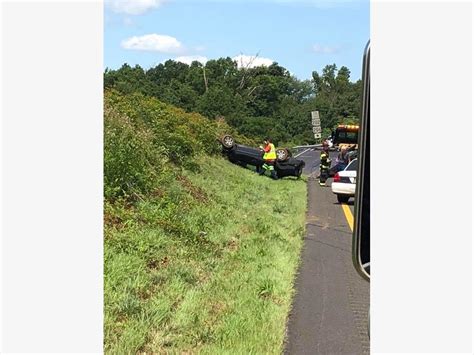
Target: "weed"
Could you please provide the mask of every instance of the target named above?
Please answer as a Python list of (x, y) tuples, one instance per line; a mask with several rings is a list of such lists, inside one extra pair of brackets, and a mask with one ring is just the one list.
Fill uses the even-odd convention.
[(268, 298), (273, 294), (274, 288), (274, 283), (269, 279), (264, 279), (260, 284), (258, 288), (258, 296), (262, 298)]

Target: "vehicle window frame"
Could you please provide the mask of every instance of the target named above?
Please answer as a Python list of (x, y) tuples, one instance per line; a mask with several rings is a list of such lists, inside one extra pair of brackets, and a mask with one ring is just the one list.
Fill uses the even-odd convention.
[[(363, 68), (362, 72), (363, 84), (363, 92), (361, 113), (359, 135), (359, 161), (357, 176), (356, 193), (354, 201), (354, 223), (352, 249), (353, 264), (356, 270), (365, 280), (370, 281), (370, 221), (366, 220), (370, 214), (370, 40), (364, 51)], [(362, 231), (366, 226), (367, 230)], [(362, 207), (364, 211), (362, 214)]]

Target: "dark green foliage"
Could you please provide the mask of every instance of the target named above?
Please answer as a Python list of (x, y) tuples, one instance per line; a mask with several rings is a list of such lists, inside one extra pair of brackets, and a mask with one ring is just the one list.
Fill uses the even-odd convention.
[(231, 90), (227, 87), (218, 85), (214, 85), (200, 97), (197, 104), (196, 111), (210, 118), (216, 118), (222, 116), (228, 116), (232, 115), (234, 107), (233, 99)]
[[(349, 121), (357, 123), (360, 110), (361, 81), (351, 82), (349, 69), (343, 66), (338, 70), (335, 64), (327, 65), (320, 74), (314, 70), (311, 80), (299, 80), (290, 74), (287, 69), (275, 63), (267, 67), (238, 68), (237, 62), (228, 57), (209, 61), (204, 65), (196, 61), (189, 65), (171, 60), (145, 71), (137, 65), (133, 68), (125, 64), (118, 70), (106, 70), (104, 76), (104, 86), (127, 94), (138, 92), (181, 108), (188, 112), (197, 112), (212, 120), (223, 119), (241, 133), (258, 140), (267, 135), (271, 135), (277, 144), (292, 144), (315, 143), (311, 128), (310, 111), (320, 110), (322, 128), (326, 135), (335, 125)], [(179, 156), (170, 159), (180, 160)]]
[(252, 143), (237, 134), (224, 122), (216, 120), (211, 121), (196, 113), (187, 113), (180, 109), (163, 103), (154, 98), (137, 93), (125, 95), (113, 90), (106, 90), (104, 97), (104, 187), (105, 198), (110, 199), (125, 196), (146, 194), (150, 192), (162, 182), (169, 180), (170, 176), (175, 174), (175, 170), (183, 167), (194, 171), (198, 168), (193, 162), (195, 157), (202, 154), (216, 154), (220, 152), (220, 146), (216, 141), (223, 133), (233, 133), (241, 143)]
[(336, 72), (337, 68), (335, 64), (331, 65), (327, 65), (323, 70), (321, 76), (317, 72), (313, 72), (313, 81), (316, 94), (314, 101), (314, 105), (318, 107), (322, 118), (322, 128), (332, 128), (338, 124), (343, 123), (349, 118), (352, 122), (356, 123), (360, 114), (360, 105), (362, 88), (361, 79), (354, 83), (349, 82), (350, 70), (343, 66)]

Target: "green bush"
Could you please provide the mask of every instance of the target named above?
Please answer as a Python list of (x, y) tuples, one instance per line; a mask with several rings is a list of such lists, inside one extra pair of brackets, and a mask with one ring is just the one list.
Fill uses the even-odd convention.
[(254, 143), (239, 135), (222, 120), (210, 120), (198, 113), (187, 113), (181, 109), (165, 104), (154, 98), (139, 93), (135, 93), (126, 95), (113, 90), (106, 90), (104, 96), (104, 191), (106, 199), (112, 199), (123, 196), (140, 195), (148, 193), (163, 182), (170, 181), (170, 175), (176, 175), (179, 169), (198, 170), (195, 160), (196, 156), (218, 154), (221, 149), (216, 139), (225, 133), (234, 135), (238, 142), (252, 144)]
[(106, 199), (136, 193), (146, 193), (150, 191), (153, 186), (157, 176), (156, 172), (162, 170), (166, 163), (166, 159), (163, 150), (158, 147), (154, 146), (152, 134), (144, 129), (134, 127), (129, 118), (119, 113), (111, 107), (106, 107), (104, 112), (105, 116), (104, 125), (104, 191)]

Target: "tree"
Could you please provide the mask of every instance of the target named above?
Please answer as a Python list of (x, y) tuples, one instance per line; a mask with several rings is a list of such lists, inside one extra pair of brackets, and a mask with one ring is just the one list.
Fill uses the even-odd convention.
[(315, 70), (312, 75), (314, 88), (316, 96), (315, 105), (321, 113), (322, 119), (322, 128), (326, 128), (331, 129), (346, 118), (351, 117), (356, 120), (359, 115), (360, 107), (361, 87), (359, 83), (350, 83), (350, 72), (348, 68), (343, 66), (338, 70), (335, 64), (324, 66), (321, 76)]
[(212, 85), (207, 92), (206, 92), (198, 99), (197, 108), (197, 112), (212, 119), (214, 119), (220, 116), (226, 116), (232, 114), (233, 108), (233, 96), (232, 92), (228, 87), (217, 85)]
[(320, 73), (312, 71), (312, 80), (299, 80), (286, 69), (275, 62), (268, 66), (238, 68), (238, 63), (227, 57), (211, 60), (204, 64), (195, 61), (189, 64), (169, 60), (145, 71), (139, 66), (132, 67), (126, 63), (118, 70), (106, 69), (104, 73), (104, 88), (112, 88), (123, 93), (137, 92), (154, 97), (190, 112), (199, 112), (210, 119), (223, 118), (240, 132), (254, 138), (270, 135), (277, 141), (299, 143), (314, 143), (314, 138), (311, 128), (310, 111), (320, 110), (323, 132), (329, 132), (337, 124), (347, 122), (357, 122), (360, 112), (360, 102), (362, 87), (360, 79), (354, 83), (350, 81), (350, 70), (343, 65), (339, 70), (335, 64), (326, 65)]

